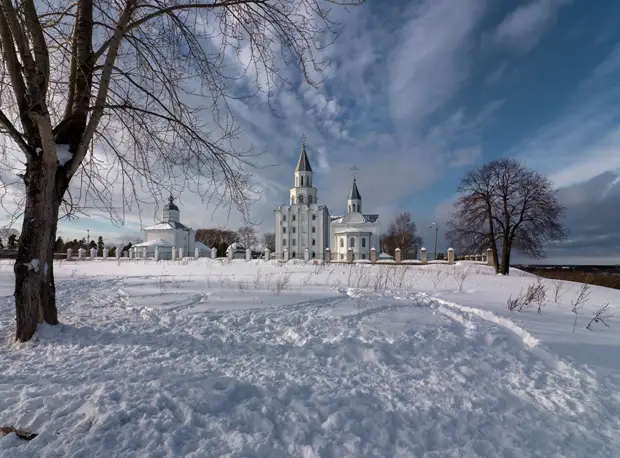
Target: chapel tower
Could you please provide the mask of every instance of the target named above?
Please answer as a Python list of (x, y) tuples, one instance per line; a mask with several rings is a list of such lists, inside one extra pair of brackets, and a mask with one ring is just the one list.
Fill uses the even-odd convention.
[(305, 204), (309, 205), (317, 202), (317, 189), (312, 185), (313, 172), (305, 148), (305, 142), (302, 142), (301, 150), (298, 162), (294, 172), (294, 186), (290, 191), (290, 204)]
[(174, 199), (171, 195), (168, 200), (168, 204), (165, 205), (163, 209), (163, 222), (169, 222), (180, 223), (180, 213), (179, 208), (174, 203)]
[(355, 213), (353, 212), (362, 213), (362, 198), (360, 194), (357, 186), (355, 176), (352, 183), (352, 187), (348, 197), (348, 213)]

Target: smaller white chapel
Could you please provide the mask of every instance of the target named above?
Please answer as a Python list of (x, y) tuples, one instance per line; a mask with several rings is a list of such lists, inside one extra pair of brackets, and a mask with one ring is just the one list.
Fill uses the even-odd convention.
[(170, 259), (173, 246), (177, 250), (182, 248), (184, 256), (189, 255), (193, 255), (196, 246), (195, 237), (195, 231), (180, 222), (180, 210), (174, 202), (174, 198), (170, 196), (168, 202), (163, 208), (163, 219), (158, 223), (144, 229), (145, 235), (145, 241), (134, 246), (139, 249), (146, 248), (146, 257), (154, 257), (155, 247), (159, 247), (159, 254), (161, 259)]
[(343, 216), (332, 216), (330, 227), (330, 242), (333, 261), (348, 261), (348, 251), (351, 250), (352, 260), (370, 260), (370, 251), (373, 247), (380, 253), (380, 223), (378, 214), (362, 214), (362, 198), (357, 185), (355, 177), (354, 176), (351, 190), (348, 197), (347, 206), (348, 212)]

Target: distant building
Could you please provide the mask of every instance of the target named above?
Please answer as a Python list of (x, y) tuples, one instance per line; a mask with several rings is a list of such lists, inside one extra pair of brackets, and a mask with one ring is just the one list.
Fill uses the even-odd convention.
[(155, 247), (159, 247), (160, 259), (171, 258), (171, 252), (173, 247), (177, 249), (182, 248), (184, 257), (188, 255), (193, 256), (195, 248), (195, 231), (180, 222), (180, 213), (179, 209), (174, 203), (174, 199), (171, 195), (168, 202), (163, 209), (163, 217), (162, 221), (154, 225), (144, 229), (145, 235), (145, 241), (134, 246), (139, 249), (147, 248), (147, 257), (154, 257)]
[(318, 205), (317, 188), (313, 186), (313, 174), (304, 142), (301, 151), (294, 173), (294, 187), (290, 189), (290, 205), (282, 205), (275, 209), (276, 256), (282, 260), (286, 249), (289, 259), (304, 258), (305, 249), (309, 251), (309, 259), (323, 259), (326, 247), (331, 249), (331, 258), (335, 261), (347, 261), (347, 251), (351, 248), (353, 260), (370, 259), (370, 248), (379, 249), (380, 224), (378, 214), (362, 214), (362, 198), (354, 178), (347, 202), (348, 212), (343, 216), (330, 217), (328, 207)]

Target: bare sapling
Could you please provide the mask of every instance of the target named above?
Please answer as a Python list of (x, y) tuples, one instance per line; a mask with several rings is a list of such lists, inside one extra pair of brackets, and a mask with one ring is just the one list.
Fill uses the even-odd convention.
[(587, 302), (591, 294), (590, 285), (584, 282), (580, 287), (576, 297), (572, 302), (571, 300), (572, 307), (571, 311), (575, 314), (574, 320), (573, 333), (575, 333), (577, 322), (579, 312)]
[(614, 314), (610, 312), (609, 308), (610, 304), (606, 303), (601, 305), (599, 309), (593, 313), (594, 316), (587, 325), (586, 328), (588, 330), (592, 330), (593, 323), (601, 323), (609, 328), (610, 327), (605, 320), (607, 320), (614, 316)]

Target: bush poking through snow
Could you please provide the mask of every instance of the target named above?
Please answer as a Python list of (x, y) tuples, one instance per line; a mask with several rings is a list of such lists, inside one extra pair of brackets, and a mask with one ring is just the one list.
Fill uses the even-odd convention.
[(577, 322), (579, 310), (586, 304), (591, 294), (590, 285), (584, 282), (580, 287), (576, 297), (572, 302), (571, 300), (572, 307), (571, 311), (575, 316), (574, 320), (573, 333), (575, 333)]
[(292, 273), (291, 272), (287, 272), (281, 274), (276, 281), (274, 289), (275, 294), (278, 295), (284, 290), (289, 283), (291, 278)]
[(452, 271), (452, 275), (459, 289), (459, 292), (462, 292), (463, 290), (464, 283), (471, 274), (474, 264), (468, 264), (459, 269), (457, 266), (453, 267)]
[(564, 294), (562, 290), (564, 286), (564, 281), (560, 279), (553, 279), (552, 281), (553, 285), (553, 289), (554, 301), (557, 305), (561, 299)]
[(604, 321), (614, 316), (609, 310), (609, 303), (605, 303), (595, 312), (593, 312), (594, 316), (591, 320), (586, 327), (587, 330), (592, 330), (592, 323), (601, 323), (607, 327), (611, 327)]
[(535, 283), (529, 286), (524, 293), (522, 289), (520, 295), (513, 299), (511, 295), (507, 301), (508, 309), (511, 311), (517, 311), (521, 312), (522, 310), (530, 307), (534, 303), (538, 303), (538, 313), (541, 313), (544, 302), (546, 298), (547, 291), (546, 287), (542, 283), (540, 277)]

